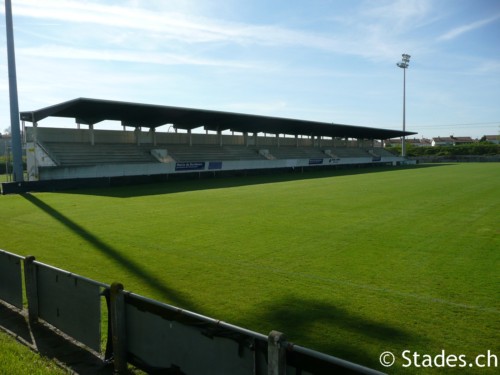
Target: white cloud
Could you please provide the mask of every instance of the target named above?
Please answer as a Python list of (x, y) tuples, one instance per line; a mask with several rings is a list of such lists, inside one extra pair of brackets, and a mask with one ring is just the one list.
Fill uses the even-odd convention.
[(130, 8), (70, 0), (46, 0), (42, 3), (34, 0), (21, 0), (16, 8), (16, 15), (38, 19), (66, 22), (72, 24), (85, 24), (146, 32), (149, 36), (153, 35), (162, 39), (172, 39), (187, 43), (228, 42), (246, 44), (250, 43), (267, 44), (285, 43), (292, 44), (320, 44), (325, 41), (320, 37), (283, 28), (271, 26), (261, 26), (217, 20), (175, 12), (160, 11), (156, 12), (149, 10), (137, 8)]
[(496, 60), (484, 60), (477, 66), (476, 71), (477, 73), (482, 74), (488, 75), (493, 74), (500, 75), (500, 61)]
[(346, 54), (372, 58), (384, 59), (395, 51), (401, 49), (393, 30), (395, 26), (411, 28), (415, 19), (421, 20), (429, 11), (429, 2), (420, 0), (395, 1), (381, 6), (376, 3), (368, 3), (371, 7), (363, 7), (359, 14), (355, 15), (357, 25), (341, 32), (313, 32), (270, 24), (266, 25), (257, 25), (249, 23), (233, 22), (184, 13), (161, 10), (154, 11), (137, 7), (139, 3), (133, 2), (136, 7), (129, 7), (114, 5), (104, 5), (96, 2), (68, 0), (46, 0), (42, 2), (35, 0), (19, 0), (16, 4), (15, 15), (43, 20), (47, 22), (55, 21), (67, 24), (67, 35), (71, 35), (71, 29), (81, 25), (88, 25), (86, 32), (88, 40), (97, 40), (101, 43), (126, 47), (137, 50), (160, 48), (173, 41), (186, 45), (199, 44), (246, 46), (251, 45), (266, 47), (295, 47), (308, 48), (341, 54)]
[(69, 0), (63, 0), (59, 1), (49, 0), (42, 2), (31, 0), (21, 0), (15, 10), (15, 15), (38, 19), (59, 21), (71, 24), (85, 24), (134, 30), (146, 31), (152, 33), (160, 33), (166, 38), (178, 39), (187, 42), (203, 42), (219, 40), (224, 37), (224, 30), (216, 25), (211, 25), (204, 20), (198, 20), (179, 13), (171, 12), (155, 12), (143, 9), (99, 4), (98, 3)]
[(22, 57), (34, 57), (48, 59), (66, 59), (81, 60), (130, 62), (137, 63), (168, 65), (195, 65), (214, 66), (238, 68), (248, 68), (253, 66), (251, 62), (246, 62), (232, 61), (227, 59), (221, 60), (202, 58), (186, 55), (157, 52), (137, 52), (126, 50), (105, 50), (67, 47), (56, 45), (43, 45), (38, 47), (18, 48), (18, 54)]
[(370, 0), (372, 1), (366, 1), (362, 11), (365, 16), (377, 20), (378, 23), (384, 23), (387, 27), (391, 27), (395, 30), (407, 30), (419, 25), (424, 22), (428, 22), (432, 21), (432, 17), (430, 15), (433, 8), (431, 1), (427, 0), (407, 0), (385, 1), (383, 2)]
[(454, 39), (464, 34), (475, 30), (485, 26), (500, 19), (500, 14), (481, 20), (464, 25), (454, 28), (443, 34), (436, 39), (439, 41), (446, 41)]
[[(492, 38), (481, 39), (481, 33), (471, 34), (480, 47), (477, 54), (452, 43), (442, 43), (484, 26), (498, 10), (483, 14), (483, 20), (467, 24), (474, 5), (462, 3), (454, 7), (454, 0), (398, 0), (322, 1), (299, 4), (275, 3), (261, 0), (244, 4), (248, 14), (241, 10), (242, 0), (228, 0), (230, 4), (201, 0), (14, 0), (13, 5), (21, 110), (31, 109), (82, 96), (270, 114), (364, 125), (379, 124), (383, 127), (400, 126), (402, 72), (394, 65), (404, 51), (413, 56), (408, 78), (408, 121), (424, 123), (438, 112), (448, 123), (457, 112), (449, 101), (454, 100), (465, 109), (478, 101), (483, 108), (490, 106), (490, 112), (473, 110), (469, 117), (475, 122), (497, 118), (497, 96), (498, 57)], [(5, 64), (0, 61), (0, 91), (7, 92)], [(442, 95), (426, 101), (429, 92), (438, 93)], [(4, 43), (0, 43), (0, 54), (5, 55)], [(453, 92), (456, 98), (445, 96)]]

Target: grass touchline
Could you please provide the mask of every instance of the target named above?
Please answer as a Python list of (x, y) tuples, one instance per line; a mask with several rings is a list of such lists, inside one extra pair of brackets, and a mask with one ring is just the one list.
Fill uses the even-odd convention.
[(378, 357), (382, 351), (401, 352), (406, 349), (437, 353), (442, 349), (472, 356), (487, 349), (498, 351), (500, 319), (499, 259), (500, 163), (471, 163), (346, 171), (322, 171), (293, 175), (254, 176), (237, 179), (213, 179), (171, 182), (163, 184), (0, 197), (2, 228), (0, 248), (22, 255), (35, 255), (39, 261), (106, 283), (121, 281), (128, 290), (262, 333), (275, 329), (285, 332), (291, 341), (370, 367), (380, 368)]

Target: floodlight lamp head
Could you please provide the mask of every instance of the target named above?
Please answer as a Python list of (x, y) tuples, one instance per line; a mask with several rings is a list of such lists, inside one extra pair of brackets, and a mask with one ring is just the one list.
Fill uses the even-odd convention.
[(409, 64), (409, 61), (411, 56), (408, 54), (402, 54), (402, 61), (398, 63), (397, 62), (397, 66), (404, 69), (408, 68)]

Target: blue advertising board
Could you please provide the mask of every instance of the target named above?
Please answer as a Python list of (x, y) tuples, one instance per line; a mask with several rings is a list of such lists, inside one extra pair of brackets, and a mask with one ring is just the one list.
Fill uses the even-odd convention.
[(215, 161), (213, 162), (209, 162), (208, 169), (211, 170), (217, 170), (222, 169), (222, 161)]
[(323, 159), (318, 158), (316, 159), (309, 159), (309, 165), (316, 165), (323, 164)]
[(175, 171), (189, 171), (204, 170), (205, 168), (205, 162), (178, 162), (175, 167)]

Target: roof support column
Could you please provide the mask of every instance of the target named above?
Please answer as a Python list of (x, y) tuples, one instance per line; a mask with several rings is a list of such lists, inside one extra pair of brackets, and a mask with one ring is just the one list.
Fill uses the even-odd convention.
[[(35, 143), (36, 144), (38, 140), (38, 124), (37, 122), (33, 120), (33, 132), (32, 137), (33, 143)], [(24, 124), (24, 121), (23, 122)]]
[(248, 134), (249, 133), (245, 132), (243, 134), (244, 142), (244, 144), (247, 148), (249, 145), (249, 139)]
[(322, 138), (320, 134), (318, 137), (318, 147), (321, 148), (321, 142)]
[(27, 135), (26, 134), (25, 122), (23, 119), (21, 122), (21, 129), (22, 143), (26, 144)]
[(280, 145), (280, 141), (279, 134), (274, 135), (276, 136), (277, 146), (279, 149)]
[(140, 144), (140, 136), (141, 128), (139, 127), (135, 127), (134, 134), (135, 138), (135, 142), (138, 147)]
[(152, 142), (153, 146), (156, 146), (157, 145), (156, 134), (156, 130), (153, 126), (152, 128), (150, 128), (151, 140), (151, 144)]
[(218, 128), (217, 133), (219, 146), (221, 147), (223, 146), (222, 133)]
[(89, 133), (90, 143), (93, 147), (95, 145), (95, 141), (94, 126), (93, 124), (89, 124)]
[(257, 148), (258, 144), (258, 133), (256, 132), (254, 132), (255, 145)]
[(188, 142), (189, 146), (192, 146), (192, 130), (190, 129), (188, 129)]
[(296, 133), (295, 138), (296, 148), (300, 147), (299, 146), (299, 143), (298, 136)]
[[(29, 170), (28, 171), (28, 180), (38, 180), (39, 176), (39, 172), (38, 163), (36, 155), (36, 151), (38, 142), (38, 124), (34, 119), (34, 115), (32, 115), (33, 133), (32, 132), (33, 152), (33, 169)], [(26, 132), (24, 132), (25, 142), (26, 144), (27, 142), (26, 136), (27, 138)], [(28, 147), (26, 151), (28, 155), (28, 151), (29, 153)], [(23, 123), (23, 129), (24, 127), (24, 120)]]

